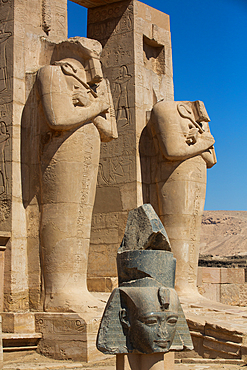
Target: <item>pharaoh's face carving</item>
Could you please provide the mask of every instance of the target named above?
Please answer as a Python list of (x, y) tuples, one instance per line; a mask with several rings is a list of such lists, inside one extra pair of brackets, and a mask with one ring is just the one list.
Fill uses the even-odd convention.
[(143, 288), (132, 288), (130, 292), (126, 292), (125, 299), (126, 297), (127, 308), (122, 310), (121, 315), (122, 324), (126, 327), (128, 327), (128, 338), (134, 350), (136, 350), (142, 353), (165, 352), (169, 351), (174, 338), (178, 316), (178, 310), (179, 304), (176, 292), (172, 289), (162, 287), (158, 288), (148, 287), (143, 292)]

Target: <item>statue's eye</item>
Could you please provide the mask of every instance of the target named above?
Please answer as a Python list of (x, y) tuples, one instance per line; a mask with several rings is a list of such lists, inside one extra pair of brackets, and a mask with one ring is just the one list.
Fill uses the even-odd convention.
[(153, 317), (149, 317), (151, 318), (146, 318), (142, 320), (146, 325), (151, 325), (149, 326), (157, 324), (157, 318)]
[(170, 316), (167, 320), (167, 323), (170, 325), (176, 325), (178, 318), (179, 317), (173, 316), (171, 318)]

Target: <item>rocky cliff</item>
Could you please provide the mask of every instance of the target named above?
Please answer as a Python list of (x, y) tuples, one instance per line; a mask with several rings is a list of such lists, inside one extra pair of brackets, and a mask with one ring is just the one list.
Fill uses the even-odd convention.
[(238, 255), (247, 257), (247, 211), (204, 211), (202, 221), (200, 255), (227, 256), (231, 256)]

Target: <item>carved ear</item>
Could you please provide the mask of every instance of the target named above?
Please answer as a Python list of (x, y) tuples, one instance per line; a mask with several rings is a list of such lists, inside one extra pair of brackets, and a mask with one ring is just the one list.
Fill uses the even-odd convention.
[(128, 317), (128, 315), (126, 309), (122, 309), (119, 314), (120, 315), (120, 319), (121, 323), (124, 328), (129, 329), (130, 327), (130, 323)]
[(178, 111), (180, 115), (184, 118), (192, 119), (191, 118), (192, 112), (193, 112), (191, 108), (187, 105), (181, 103), (180, 102), (177, 106)]

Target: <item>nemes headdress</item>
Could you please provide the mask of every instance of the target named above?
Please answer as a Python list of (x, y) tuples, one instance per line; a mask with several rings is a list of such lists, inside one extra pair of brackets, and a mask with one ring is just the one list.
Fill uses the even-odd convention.
[(86, 74), (86, 80), (89, 85), (93, 85), (95, 83), (99, 83), (102, 79), (102, 73), (100, 61), (102, 47), (99, 41), (87, 38), (81, 37), (72, 37), (55, 45), (52, 57), (51, 64), (68, 58), (72, 59), (77, 60), (82, 64), (85, 70)]

